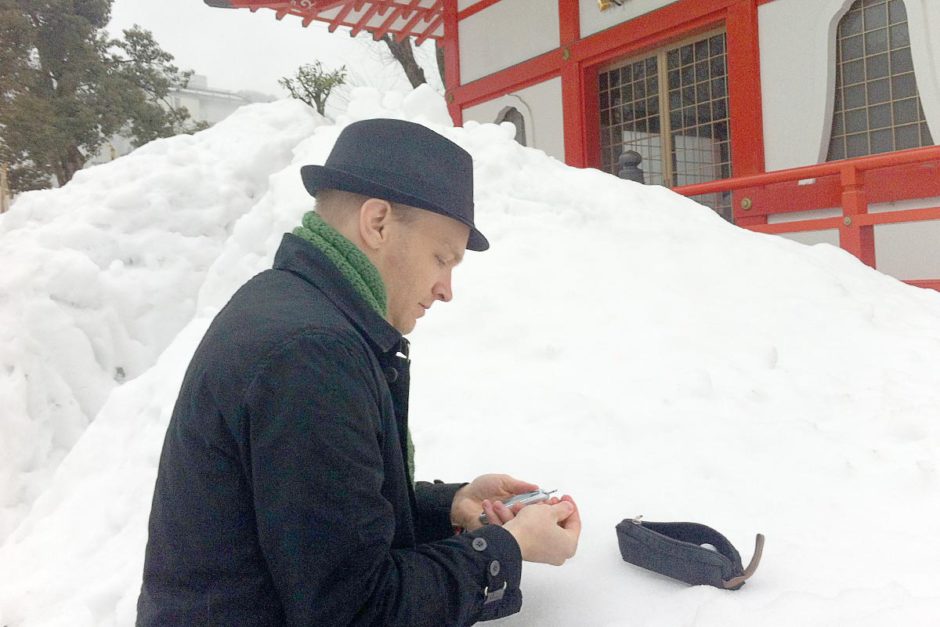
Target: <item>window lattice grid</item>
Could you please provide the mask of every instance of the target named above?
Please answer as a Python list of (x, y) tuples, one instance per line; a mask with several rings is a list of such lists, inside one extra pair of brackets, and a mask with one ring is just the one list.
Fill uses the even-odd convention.
[(645, 176), (648, 184), (665, 184), (665, 174), (662, 167), (662, 143), (657, 58), (653, 56), (626, 64), (599, 74), (599, 88), (601, 127), (602, 132), (601, 143), (603, 169), (616, 175), (618, 171), (618, 160), (621, 154), (628, 150), (635, 150), (642, 156)]
[(857, 0), (840, 21), (837, 34), (836, 88), (832, 129), (828, 160), (836, 160), (929, 145), (933, 144), (920, 101), (915, 78), (911, 53), (906, 10), (902, 0)]
[[(730, 123), (728, 100), (726, 35), (719, 33), (661, 50), (641, 59), (627, 61), (598, 74), (601, 138), (601, 161), (603, 170), (618, 175), (619, 157), (629, 149), (640, 154), (645, 183), (672, 186), (710, 181), (731, 176)], [(731, 220), (731, 194), (713, 194), (695, 198)]]
[(726, 38), (723, 33), (668, 51), (667, 58), (671, 140), (674, 169), (674, 185), (681, 185), (706, 182), (731, 176), (730, 125), (728, 106)]

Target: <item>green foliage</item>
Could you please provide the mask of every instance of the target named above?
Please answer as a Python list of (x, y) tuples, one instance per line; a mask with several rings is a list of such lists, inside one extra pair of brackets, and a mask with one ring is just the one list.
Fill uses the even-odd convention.
[(173, 108), (166, 99), (169, 92), (187, 85), (192, 72), (181, 72), (172, 63), (174, 57), (162, 50), (149, 32), (138, 27), (123, 31), (123, 38), (109, 39), (104, 29), (110, 18), (112, 0), (0, 0), (0, 162), (10, 163), (10, 186), (14, 192), (47, 187), (52, 176), (63, 186), (112, 135), (122, 132), (137, 146), (156, 138), (196, 130), (205, 126), (192, 124), (185, 108)]
[(331, 72), (324, 71), (321, 61), (317, 61), (313, 64), (305, 64), (298, 69), (294, 78), (279, 78), (279, 84), (288, 90), (291, 96), (304, 102), (310, 106), (315, 107), (320, 115), (325, 115), (325, 104), (332, 90), (336, 87), (345, 83), (346, 75), (346, 70), (345, 66)]

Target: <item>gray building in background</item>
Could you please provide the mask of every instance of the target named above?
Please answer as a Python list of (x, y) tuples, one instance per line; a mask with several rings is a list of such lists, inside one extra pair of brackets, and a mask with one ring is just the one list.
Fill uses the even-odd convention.
[[(193, 120), (207, 123), (211, 126), (226, 118), (242, 105), (276, 100), (274, 96), (258, 92), (243, 90), (238, 92), (209, 88), (207, 76), (194, 74), (185, 89), (171, 91), (168, 95), (168, 101), (175, 107), (185, 106)], [(134, 150), (129, 138), (118, 135), (105, 144), (96, 156), (87, 162), (86, 167), (104, 163), (125, 155)]]

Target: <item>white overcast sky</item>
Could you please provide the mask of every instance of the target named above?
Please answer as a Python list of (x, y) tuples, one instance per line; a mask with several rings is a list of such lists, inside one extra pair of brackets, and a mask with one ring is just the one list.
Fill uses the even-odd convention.
[[(278, 78), (291, 75), (302, 64), (320, 60), (328, 69), (347, 65), (352, 84), (366, 84), (385, 89), (405, 89), (409, 87), (400, 69), (391, 62), (383, 44), (371, 42), (371, 38), (362, 34), (355, 40), (343, 28), (329, 34), (325, 23), (314, 22), (307, 28), (302, 27), (300, 18), (288, 15), (281, 21), (276, 20), (274, 11), (266, 9), (252, 13), (246, 9), (232, 10), (210, 8), (201, 0), (114, 0), (109, 31), (115, 36), (135, 23), (151, 31), (162, 48), (174, 55), (176, 65), (184, 70), (191, 69), (208, 77), (210, 87), (235, 91), (248, 89), (283, 98), (287, 94), (277, 83)], [(433, 42), (422, 47), (430, 50)]]

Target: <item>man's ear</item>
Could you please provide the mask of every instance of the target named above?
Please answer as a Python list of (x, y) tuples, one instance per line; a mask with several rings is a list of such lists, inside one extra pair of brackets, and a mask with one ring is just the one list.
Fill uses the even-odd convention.
[(389, 232), (388, 227), (391, 220), (391, 206), (389, 202), (381, 199), (369, 198), (360, 206), (359, 217), (359, 231), (363, 241), (371, 250), (378, 250), (387, 241)]

